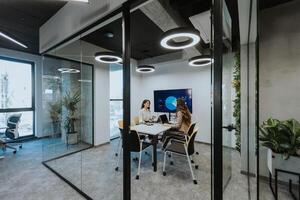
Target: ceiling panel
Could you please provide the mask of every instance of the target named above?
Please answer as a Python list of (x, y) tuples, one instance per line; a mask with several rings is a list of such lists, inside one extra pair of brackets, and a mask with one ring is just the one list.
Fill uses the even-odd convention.
[(67, 3), (64, 1), (59, 1), (51, 0), (47, 1), (25, 0), (0, 0), (0, 30), (8, 35), (21, 42), (28, 46), (28, 49), (25, 49), (7, 40), (1, 39), (0, 47), (30, 52), (31, 53), (39, 53), (39, 28), (61, 8)]

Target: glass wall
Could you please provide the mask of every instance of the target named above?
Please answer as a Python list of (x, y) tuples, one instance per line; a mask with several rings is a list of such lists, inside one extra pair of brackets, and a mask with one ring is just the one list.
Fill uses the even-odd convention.
[(58, 57), (51, 55), (43, 57), (43, 81), (42, 85), (43, 93), (43, 130), (42, 137), (46, 138), (48, 145), (44, 145), (44, 160), (46, 160), (72, 152), (87, 148), (93, 145), (93, 65)]
[(118, 125), (118, 120), (122, 119), (123, 117), (123, 90), (122, 92), (123, 86), (123, 74), (122, 65), (116, 64), (111, 64), (110, 67), (110, 136), (112, 139), (120, 136), (120, 133)]
[[(43, 133), (47, 139), (44, 143), (43, 148), (45, 164), (65, 179), (82, 194), (92, 199), (111, 199), (118, 200), (122, 199), (122, 187), (123, 171), (122, 160), (123, 156), (120, 152), (122, 148), (121, 138), (112, 141), (110, 137), (121, 136), (118, 122), (123, 117), (122, 72), (121, 55), (122, 37), (121, 14), (108, 21), (102, 23), (85, 33), (53, 50), (43, 57), (43, 101), (44, 111), (52, 111), (44, 113), (43, 124)], [(118, 55), (118, 62), (113, 63), (112, 54)]]

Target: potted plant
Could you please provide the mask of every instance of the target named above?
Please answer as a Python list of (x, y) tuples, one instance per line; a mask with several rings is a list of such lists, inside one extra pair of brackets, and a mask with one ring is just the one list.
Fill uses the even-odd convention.
[(63, 101), (62, 103), (64, 107), (65, 107), (67, 111), (67, 115), (64, 121), (64, 127), (66, 131), (66, 134), (67, 144), (74, 144), (78, 142), (78, 134), (76, 130), (75, 129), (75, 123), (78, 119), (76, 115), (77, 108), (77, 104), (80, 102), (81, 94), (80, 96), (80, 91), (76, 91), (72, 96), (70, 92), (66, 92), (65, 96), (63, 97)]
[(267, 156), (268, 168), (273, 175), (275, 168), (278, 168), (289, 171), (298, 172), (300, 171), (300, 124), (297, 120), (293, 119), (282, 121), (275, 119), (271, 118), (263, 122), (263, 123), (260, 127), (260, 134), (259, 138), (261, 142), (262, 146), (268, 147), (268, 152)]
[(61, 119), (62, 105), (60, 100), (53, 102), (49, 102), (48, 105), (48, 109), (50, 117), (52, 122), (53, 134), (54, 136), (60, 134), (61, 134)]

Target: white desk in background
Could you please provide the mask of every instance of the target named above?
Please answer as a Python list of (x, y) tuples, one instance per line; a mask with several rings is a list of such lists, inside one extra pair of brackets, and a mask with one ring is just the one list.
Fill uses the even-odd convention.
[(153, 158), (154, 162), (153, 165), (154, 171), (157, 171), (157, 149), (158, 139), (158, 135), (170, 129), (172, 127), (157, 123), (155, 123), (150, 125), (142, 124), (136, 125), (131, 127), (131, 129), (143, 134), (150, 135), (154, 138), (152, 138), (153, 150)]

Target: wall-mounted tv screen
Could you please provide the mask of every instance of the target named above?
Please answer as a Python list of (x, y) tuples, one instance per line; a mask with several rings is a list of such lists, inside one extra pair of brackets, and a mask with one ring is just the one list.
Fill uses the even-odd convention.
[(158, 90), (154, 91), (154, 111), (157, 112), (176, 112), (176, 102), (177, 98), (182, 98), (185, 100), (186, 104), (191, 112), (192, 112), (192, 89), (175, 89), (171, 90)]

